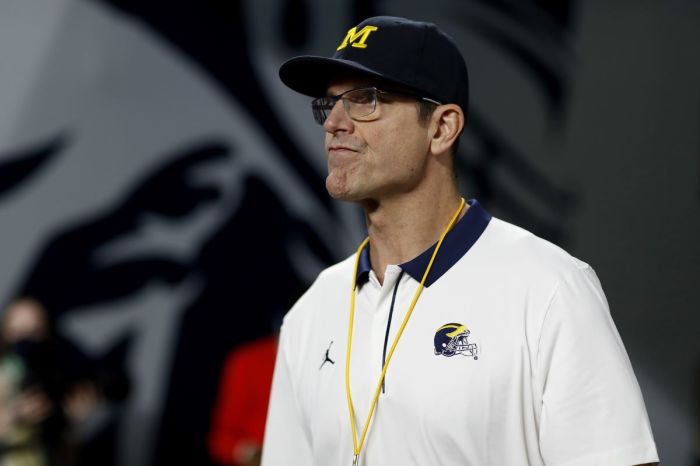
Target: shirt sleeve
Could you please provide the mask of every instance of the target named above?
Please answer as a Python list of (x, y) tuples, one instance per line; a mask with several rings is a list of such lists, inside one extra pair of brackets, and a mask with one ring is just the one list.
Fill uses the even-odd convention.
[(587, 466), (597, 465), (626, 466), (655, 462), (658, 458), (641, 392), (625, 349), (610, 314), (608, 304), (596, 275), (590, 267), (584, 265), (560, 283), (550, 302), (543, 321), (537, 357), (536, 378), (541, 393), (540, 448), (546, 465)]
[(298, 387), (295, 386), (288, 361), (287, 354), (289, 344), (285, 336), (284, 325), (280, 335), (279, 345), (274, 372), (263, 445), (262, 460), (262, 466), (308, 466), (313, 464), (309, 440), (304, 425), (296, 394)]

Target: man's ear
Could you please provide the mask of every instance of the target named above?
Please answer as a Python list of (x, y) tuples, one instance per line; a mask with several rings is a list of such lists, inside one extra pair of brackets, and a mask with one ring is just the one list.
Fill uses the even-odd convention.
[(465, 124), (465, 119), (463, 111), (458, 105), (452, 104), (445, 104), (437, 107), (431, 117), (431, 134), (430, 147), (433, 154), (441, 154), (449, 151), (460, 135)]

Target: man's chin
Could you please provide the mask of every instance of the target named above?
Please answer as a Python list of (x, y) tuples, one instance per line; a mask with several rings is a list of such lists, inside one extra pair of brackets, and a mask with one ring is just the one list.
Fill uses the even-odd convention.
[(333, 199), (341, 201), (354, 202), (358, 201), (355, 196), (352, 196), (351, 192), (332, 189), (327, 189), (328, 193)]
[(333, 199), (342, 201), (359, 203), (363, 203), (373, 196), (366, 190), (358, 189), (358, 186), (348, 183), (346, 179), (340, 179), (330, 174), (326, 179), (325, 185), (328, 193)]
[(349, 186), (344, 181), (339, 179), (332, 174), (329, 174), (326, 180), (325, 184), (327, 191), (332, 198), (338, 200), (347, 201), (351, 201), (351, 190)]

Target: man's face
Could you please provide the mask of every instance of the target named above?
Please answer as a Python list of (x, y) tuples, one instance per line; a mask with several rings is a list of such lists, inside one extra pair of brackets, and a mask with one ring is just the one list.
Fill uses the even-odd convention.
[[(380, 201), (412, 190), (419, 185), (424, 176), (429, 145), (428, 126), (419, 122), (415, 99), (393, 95), (386, 99), (379, 97), (375, 111), (367, 122), (352, 120), (345, 111), (341, 101), (337, 102), (324, 124), (325, 136), (325, 148), (328, 158), (328, 174), (325, 187), (333, 198), (350, 201)], [(374, 85), (369, 81), (354, 79), (333, 81), (327, 90), (327, 95), (337, 95), (349, 90)]]

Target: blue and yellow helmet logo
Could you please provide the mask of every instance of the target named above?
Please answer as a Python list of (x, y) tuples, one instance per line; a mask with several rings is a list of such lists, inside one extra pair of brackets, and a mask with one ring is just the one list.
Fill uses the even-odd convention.
[(447, 323), (436, 330), (434, 340), (434, 346), (435, 354), (450, 357), (460, 354), (466, 356), (473, 357), (474, 361), (478, 359), (478, 345), (475, 343), (471, 343), (467, 340), (471, 332), (465, 325), (457, 323)]

